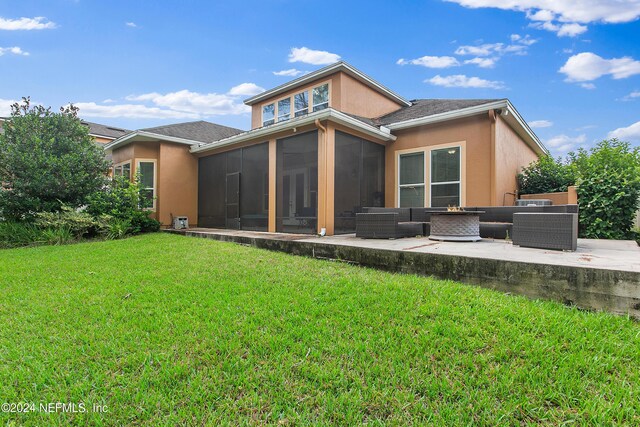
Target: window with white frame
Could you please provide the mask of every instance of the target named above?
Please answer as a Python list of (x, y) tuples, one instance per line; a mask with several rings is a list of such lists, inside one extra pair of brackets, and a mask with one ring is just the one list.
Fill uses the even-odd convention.
[(313, 88), (312, 92), (313, 104), (313, 112), (319, 111), (328, 108), (329, 104), (329, 87), (328, 83)]
[(277, 105), (278, 111), (278, 122), (280, 122), (285, 121), (290, 119), (291, 103), (291, 98), (284, 98), (286, 99), (279, 100)]
[(308, 91), (304, 91), (294, 95), (294, 116), (299, 117), (308, 114), (309, 101), (308, 98)]
[(447, 148), (431, 150), (431, 165), (430, 169), (431, 173), (430, 187), (431, 199), (431, 207), (437, 207), (460, 206), (461, 196), (461, 148), (459, 146)]
[(425, 197), (425, 163), (424, 152), (419, 152), (399, 155), (399, 207), (424, 207)]
[(140, 179), (140, 189), (142, 197), (142, 208), (155, 210), (156, 204), (155, 172), (156, 162), (154, 161), (138, 161), (138, 171)]
[(128, 180), (132, 179), (131, 178), (131, 162), (127, 162), (114, 166), (113, 172), (114, 170), (114, 176), (117, 177), (124, 177)]
[(271, 124), (275, 123), (275, 104), (272, 103), (267, 105), (263, 106), (262, 113), (263, 126), (271, 125)]

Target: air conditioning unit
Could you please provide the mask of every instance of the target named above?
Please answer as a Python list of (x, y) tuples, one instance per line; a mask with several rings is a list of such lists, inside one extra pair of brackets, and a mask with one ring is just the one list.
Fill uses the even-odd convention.
[(173, 228), (176, 229), (187, 229), (189, 228), (188, 217), (184, 216), (177, 216), (173, 218)]

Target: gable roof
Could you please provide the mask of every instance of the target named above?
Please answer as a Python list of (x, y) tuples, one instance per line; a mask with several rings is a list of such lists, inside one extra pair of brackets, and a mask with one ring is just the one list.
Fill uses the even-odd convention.
[(412, 105), (380, 117), (376, 120), (379, 125), (385, 125), (423, 117), (432, 116), (438, 114), (454, 111), (476, 106), (493, 103), (502, 100), (498, 99), (420, 99), (411, 101)]
[(243, 102), (247, 105), (251, 105), (280, 94), (331, 74), (341, 71), (347, 74), (385, 96), (393, 100), (400, 105), (411, 106), (410, 102), (349, 64), (343, 61), (340, 61), (328, 66), (307, 74), (247, 99)]
[(213, 123), (205, 121), (195, 121), (141, 129), (139, 130), (154, 134), (186, 139), (199, 142), (208, 142), (232, 136), (242, 132), (242, 130)]
[(82, 120), (81, 119), (81, 123), (85, 126), (89, 128), (89, 135), (96, 136), (108, 138), (115, 139), (124, 135), (130, 132), (130, 130), (123, 129)]
[(151, 141), (156, 140), (161, 140), (189, 145), (193, 145), (201, 143), (205, 143), (230, 137), (243, 132), (242, 130), (205, 121), (195, 121), (141, 129), (128, 133), (105, 145), (105, 150), (110, 150), (129, 143), (135, 139)]

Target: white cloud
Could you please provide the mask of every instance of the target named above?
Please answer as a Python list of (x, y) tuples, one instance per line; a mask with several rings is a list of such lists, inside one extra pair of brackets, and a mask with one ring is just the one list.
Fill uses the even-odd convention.
[(273, 74), (277, 76), (284, 76), (295, 77), (304, 73), (303, 71), (292, 68), (293, 69), (289, 69), (278, 71), (274, 71)]
[(549, 21), (555, 19), (564, 22), (590, 23), (594, 22), (617, 23), (630, 22), (640, 17), (640, 3), (636, 0), (446, 0), (470, 8), (483, 8), (487, 7), (526, 12), (531, 20), (533, 15), (538, 20)]
[(621, 23), (635, 21), (640, 15), (640, 1), (636, 0), (445, 0), (470, 8), (494, 8), (517, 11), (526, 13), (526, 17), (533, 22), (532, 27), (555, 32), (559, 36), (574, 36), (584, 33), (587, 29), (586, 24), (597, 22), (608, 23)]
[(552, 122), (548, 120), (535, 120), (537, 121), (532, 121), (528, 123), (531, 128), (545, 128), (553, 126), (553, 122)]
[(618, 128), (608, 133), (608, 138), (617, 138), (624, 141), (633, 142), (640, 142), (640, 121), (639, 121), (627, 127)]
[(51, 29), (56, 28), (56, 23), (49, 21), (44, 17), (40, 17), (28, 18), (24, 17), (17, 19), (8, 19), (0, 17), (0, 30), (34, 30)]
[(512, 34), (510, 37), (511, 41), (526, 45), (526, 46), (530, 46), (536, 43), (539, 40), (531, 38), (528, 34), (524, 36), (524, 37), (518, 34)]
[(29, 53), (24, 51), (19, 47), (9, 47), (3, 48), (5, 47), (0, 47), (0, 56), (2, 56), (6, 54), (11, 54), (23, 56), (29, 56)]
[(574, 37), (581, 34), (585, 33), (588, 29), (586, 26), (576, 23), (560, 24), (556, 24), (552, 22), (534, 22), (529, 25), (530, 27), (538, 29), (546, 30), (551, 32), (555, 32), (559, 37)]
[(591, 52), (584, 52), (576, 55), (571, 56), (559, 71), (567, 76), (566, 81), (573, 82), (582, 82), (591, 81), (605, 75), (610, 75), (615, 79), (620, 79), (629, 77), (640, 73), (640, 61), (637, 61), (630, 57), (626, 57), (609, 59), (605, 59)]
[(256, 95), (265, 91), (265, 89), (253, 83), (242, 83), (242, 84), (232, 87), (228, 93), (229, 95), (236, 96), (251, 96)]
[(487, 80), (476, 77), (468, 77), (465, 75), (457, 75), (443, 76), (437, 75), (432, 78), (424, 81), (437, 86), (450, 87), (473, 88), (484, 88), (501, 89), (505, 87), (503, 83), (504, 82)]
[(448, 68), (450, 67), (459, 66), (460, 64), (456, 58), (449, 56), (424, 56), (419, 58), (408, 60), (403, 59), (399, 59), (396, 63), (399, 65), (405, 65), (409, 64), (422, 66), (428, 68)]
[(507, 53), (511, 53), (525, 55), (529, 46), (522, 44), (516, 44), (506, 45), (503, 43), (491, 43), (493, 44), (471, 45), (464, 45), (457, 48), (454, 54), (461, 55), (471, 55), (481, 57), (495, 55), (503, 55)]
[(5, 117), (10, 115), (11, 113), (11, 105), (17, 102), (18, 101), (14, 100), (4, 99), (0, 98), (0, 117)]
[(494, 67), (497, 60), (497, 58), (483, 58), (478, 57), (470, 59), (464, 61), (464, 64), (473, 64), (478, 66), (482, 68), (492, 68)]
[(73, 104), (80, 108), (80, 116), (85, 117), (100, 117), (113, 118), (117, 117), (138, 118), (173, 119), (201, 119), (213, 116), (244, 114), (250, 112), (250, 107), (245, 106), (241, 101), (241, 97), (250, 96), (265, 90), (253, 83), (243, 83), (231, 88), (226, 94), (210, 93), (200, 93), (186, 90), (164, 93), (153, 92), (136, 95), (130, 95), (124, 98), (130, 103), (118, 103), (111, 99), (106, 99), (100, 104), (93, 102), (79, 102)]
[(137, 24), (133, 22), (125, 22), (126, 27), (137, 28)]
[(93, 102), (79, 102), (73, 104), (80, 109), (79, 111), (80, 117), (94, 117), (113, 118), (122, 117), (140, 119), (196, 119), (200, 117), (198, 114), (154, 107), (149, 107), (144, 105), (136, 104), (100, 105)]
[(593, 90), (597, 88), (596, 87), (595, 84), (591, 83), (581, 83), (580, 86), (585, 89), (589, 90)]
[(623, 97), (622, 100), (626, 101), (633, 100), (637, 98), (640, 98), (640, 91), (634, 91), (629, 94)]
[(553, 137), (545, 141), (545, 145), (553, 151), (559, 153), (566, 153), (570, 151), (574, 150), (586, 142), (586, 135), (584, 134), (574, 137), (570, 137), (566, 135), (562, 134)]
[(306, 47), (296, 48), (291, 48), (287, 61), (292, 62), (300, 62), (315, 65), (327, 65), (339, 61), (341, 57), (339, 55), (325, 51), (313, 50)]

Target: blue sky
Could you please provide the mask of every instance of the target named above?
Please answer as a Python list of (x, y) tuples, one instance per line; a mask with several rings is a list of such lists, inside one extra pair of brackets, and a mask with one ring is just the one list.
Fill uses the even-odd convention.
[(640, 0), (449, 0), (344, 2), (259, 1), (235, 2), (188, 1), (92, 1), (88, 0), (0, 1), (0, 115), (8, 115), (8, 105), (23, 96), (53, 108), (72, 102), (81, 107), (80, 115), (87, 120), (134, 129), (162, 124), (202, 119), (245, 129), (249, 128), (250, 116), (242, 100), (264, 88), (268, 89), (293, 78), (284, 74), (312, 71), (340, 57), (408, 99), (425, 98), (509, 98), (556, 156), (614, 135), (640, 146)]

